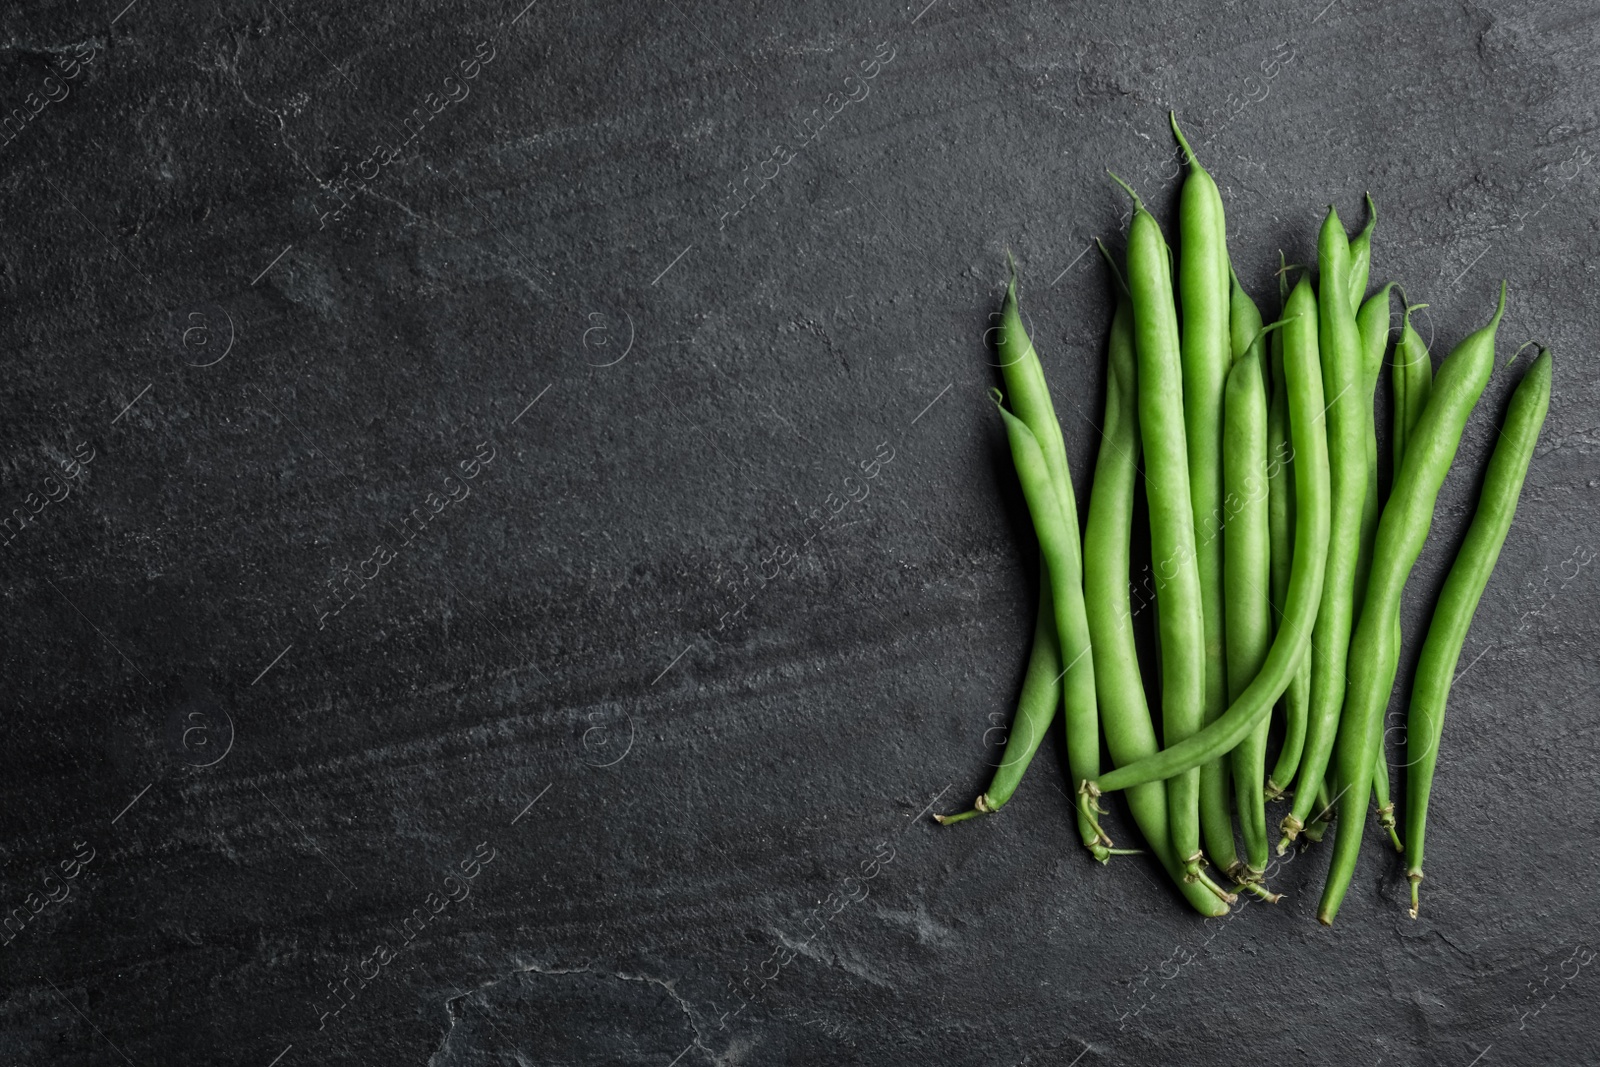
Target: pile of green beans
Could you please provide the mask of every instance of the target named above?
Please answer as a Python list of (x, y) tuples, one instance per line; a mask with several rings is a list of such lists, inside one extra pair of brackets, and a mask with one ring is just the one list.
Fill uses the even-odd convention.
[[(1283, 897), (1264, 884), (1269, 855), (1267, 804), (1287, 800), (1277, 852), (1335, 833), (1317, 918), (1331, 925), (1354, 878), (1369, 807), (1406, 863), (1412, 918), (1417, 915), (1425, 822), (1451, 680), (1473, 614), (1506, 538), (1549, 403), (1552, 359), (1544, 349), (1517, 385), (1472, 518), (1425, 634), (1409, 706), (1402, 840), (1391, 791), (1383, 722), (1402, 654), (1400, 607), (1406, 580), (1433, 526), (1434, 504), (1493, 369), (1507, 285), (1488, 324), (1461, 341), (1433, 374), (1432, 359), (1410, 320), (1418, 309), (1392, 281), (1367, 296), (1378, 211), (1368, 195), (1365, 227), (1352, 238), (1330, 205), (1316, 239), (1316, 277), (1278, 261), (1278, 319), (1268, 324), (1233, 267), (1219, 186), (1201, 164), (1173, 113), (1170, 124), (1188, 170), (1178, 198), (1175, 252), (1134, 188), (1110, 175), (1134, 200), (1123, 269), (1103, 244), (1115, 307), (1107, 343), (1105, 403), (1085, 528), (1080, 530), (1065, 441), (1038, 353), (1022, 322), (1014, 263), (994, 333), (1004, 389), (993, 390), (1008, 448), (1038, 543), (1039, 591), (1034, 637), (1011, 730), (989, 785), (966, 812), (934, 817), (946, 825), (997, 812), (1012, 798), (1060, 709), (1077, 831), (1086, 850), (1103, 865), (1121, 853), (1101, 822), (1104, 794), (1121, 791), (1146, 846), (1190, 907), (1205, 916), (1225, 915), (1241, 890), (1273, 903)], [(1389, 491), (1382, 495), (1375, 401), (1393, 334)], [(1148, 551), (1155, 582), (1154, 619), (1137, 619), (1130, 608), (1129, 579), (1136, 549)], [(1157, 689), (1147, 695), (1136, 627), (1153, 627)], [(1149, 518), (1149, 545), (1134, 546), (1132, 515), (1141, 474)], [(1403, 303), (1399, 331), (1392, 326), (1392, 296)], [(1101, 771), (1102, 738), (1112, 766)]]

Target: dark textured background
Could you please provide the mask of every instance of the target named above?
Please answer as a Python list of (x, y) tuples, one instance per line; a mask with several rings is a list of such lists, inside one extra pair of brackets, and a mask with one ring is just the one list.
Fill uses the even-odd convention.
[[(93, 55), (1, 151), (0, 512), (31, 511), (74, 448), (94, 455), (70, 494), (24, 523), (3, 551), (6, 738), (0, 906), (27, 921), (0, 949), (0, 1057), (6, 1064), (1188, 1064), (1596, 1063), (1596, 665), (1596, 196), (1600, 5), (1575, 3), (1046, 5), (1041, 3), (594, 4), (214, 2), (12, 4), (0, 18), (0, 104), (25, 110), (57, 60)], [(1380, 205), (1372, 280), (1401, 279), (1438, 354), (1488, 316), (1498, 277), (1513, 283), (1502, 353), (1536, 337), (1556, 351), (1556, 393), (1515, 526), (1466, 643), (1436, 787), (1423, 918), (1407, 919), (1400, 866), (1374, 832), (1336, 929), (1313, 922), (1325, 848), (1275, 871), (1286, 902), (1200, 923), (1145, 857), (1095, 867), (1076, 843), (1054, 740), (1002, 816), (941, 831), (924, 814), (970, 801), (1014, 700), (1033, 618), (1032, 540), (987, 391), (995, 378), (983, 337), (1013, 250), (1083, 496), (1097, 438), (1108, 296), (1090, 236), (1119, 240), (1127, 203), (1102, 170), (1123, 172), (1170, 221), (1168, 107), (1178, 107), (1225, 195), (1235, 263), (1270, 315), (1277, 249), (1304, 263), (1329, 200), (1355, 225), (1366, 188)], [(1466, 522), (1514, 373), (1496, 376), (1472, 421), (1406, 601), (1402, 698), (1426, 614)], [(366, 162), (426, 95), (470, 87), (386, 167)], [(861, 91), (739, 212), (732, 184), (770, 173), (772, 149)], [(398, 523), (452, 485), (459, 496), (406, 545)], [(495, 55), (468, 83), (444, 82), (486, 40)], [(847, 80), (883, 43), (894, 50), (874, 80)], [(354, 575), (382, 543), (395, 554), (364, 588)], [(815, 933), (811, 909), (855, 897)]]

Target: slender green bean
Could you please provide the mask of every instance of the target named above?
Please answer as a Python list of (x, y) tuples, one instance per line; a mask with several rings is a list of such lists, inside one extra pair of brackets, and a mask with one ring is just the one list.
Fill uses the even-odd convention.
[[(1029, 508), (1042, 543), (1041, 523), (1057, 526), (1062, 548), (1055, 559), (1045, 556), (1045, 569), (1051, 584), (1057, 636), (1061, 647), (1063, 710), (1069, 769), (1074, 781), (1099, 773), (1099, 737), (1095, 687), (1082, 592), (1082, 563), (1079, 524), (1062, 435), (1035, 347), (1029, 337), (1020, 316), (1014, 263), (1001, 314), (1001, 328), (997, 346), (1010, 401), (1043, 455), (1057, 510), (1043, 514)], [(1078, 819), (1082, 843), (1103, 862), (1110, 843), (1091, 820)]]
[[(1132, 307), (1138, 382), (1138, 409), (1157, 593), (1163, 733), (1169, 751), (1200, 728), (1204, 702), (1204, 635), (1184, 423), (1181, 346), (1166, 244), (1159, 226), (1130, 187), (1112, 175), (1135, 199), (1127, 252), (1127, 279)], [(1135, 784), (1167, 777), (1169, 829), (1173, 847), (1189, 878), (1206, 879), (1201, 867), (1197, 764), (1179, 774), (1154, 776)], [(1080, 803), (1080, 810), (1092, 818), (1092, 803)], [(1159, 754), (1129, 766), (1137, 766), (1160, 758)]]
[[(1079, 808), (1091, 812), (1094, 799), (1102, 792), (1170, 778), (1233, 750), (1281, 695), (1310, 644), (1313, 623), (1321, 599), (1324, 569), (1329, 546), (1329, 479), (1322, 382), (1318, 357), (1316, 299), (1307, 280), (1302, 279), (1292, 292), (1284, 316), (1284, 367), (1289, 389), (1297, 505), (1295, 546), (1285, 614), (1261, 670), (1223, 715), (1197, 733), (1155, 755), (1109, 772), (1096, 781), (1080, 785)], [(1141, 419), (1148, 384), (1141, 382)], [(1151, 439), (1147, 432), (1144, 437), (1148, 454)], [(1142, 352), (1140, 372), (1145, 373)]]
[[(1347, 298), (1349, 279), (1349, 243), (1336, 210), (1331, 205), (1319, 235), (1319, 340), (1325, 393), (1329, 397), (1327, 418), (1332, 500), (1332, 518), (1324, 584), (1313, 639), (1315, 649), (1306, 737), (1300, 772), (1303, 781), (1316, 782), (1324, 775), (1334, 745), (1344, 693), (1363, 502), (1367, 490), (1365, 424), (1362, 412), (1362, 351), (1354, 312)], [(1310, 813), (1315, 794), (1303, 788), (1296, 790), (1291, 812), (1283, 818), (1278, 853), (1285, 851)]]
[[(1400, 338), (1396, 344), (1392, 368), (1393, 402), (1393, 423), (1391, 469), (1391, 481), (1398, 477), (1402, 464), (1406, 444), (1425, 407), (1431, 391), (1432, 371), (1431, 360), (1425, 344), (1410, 323), (1411, 312), (1428, 306), (1424, 304), (1410, 305), (1401, 290), (1404, 311)], [(1386, 773), (1375, 785), (1375, 793), (1379, 798), (1380, 820), (1385, 807), (1389, 808), (1389, 820), (1387, 824), (1391, 838), (1397, 849), (1404, 847), (1393, 825), (1392, 801), (1387, 796), (1386, 767), (1381, 767), (1386, 757), (1380, 753), (1379, 765)], [(1400, 635), (1396, 633), (1396, 648), (1401, 647)]]
[[(1270, 337), (1272, 393), (1268, 411), (1269, 483), (1268, 505), (1274, 628), (1284, 612), (1291, 566), (1294, 519), (1294, 488), (1290, 466), (1292, 450), (1289, 439), (1288, 393), (1283, 368), (1283, 330), (1277, 330)], [(1273, 769), (1264, 785), (1265, 799), (1276, 799), (1288, 788), (1298, 767), (1304, 742), (1311, 667), (1315, 649), (1308, 649), (1282, 697), (1285, 727), (1283, 742)], [(1286, 308), (1289, 293), (1288, 270), (1280, 251), (1279, 290), (1279, 309)]]
[(1331, 926), (1353, 875), (1361, 841), (1375, 755), (1382, 740), (1383, 708), (1394, 678), (1396, 661), (1393, 620), (1405, 581), (1427, 537), (1438, 492), (1455, 456), (1465, 424), (1486, 383), (1493, 365), (1495, 335), (1505, 309), (1505, 283), (1492, 321), (1457, 345), (1441, 367), (1432, 395), (1407, 447), (1401, 472), (1381, 516), (1363, 612), (1351, 641), (1350, 679), (1335, 757), (1338, 815), (1332, 860), (1318, 910), (1318, 921)]
[(1449, 691), (1466, 634), (1508, 532), (1549, 403), (1552, 373), (1551, 355), (1545, 350), (1534, 362), (1513, 394), (1506, 420), (1490, 460), (1475, 514), (1444, 584), (1425, 639), (1412, 692), (1408, 722), (1408, 751), (1406, 833), (1412, 919), (1418, 915), (1427, 811)]
[[(1113, 763), (1128, 763), (1160, 750), (1146, 698), (1136, 649), (1128, 587), (1132, 516), (1140, 449), (1136, 358), (1134, 352), (1132, 307), (1118, 272), (1101, 246), (1118, 284), (1118, 298), (1109, 338), (1105, 412), (1083, 537), (1085, 599), (1103, 734)], [(1207, 917), (1227, 914), (1228, 905), (1201, 882), (1188, 880), (1171, 844), (1165, 783), (1154, 782), (1125, 791), (1128, 807), (1143, 836), (1190, 905)]]
[[(1377, 442), (1375, 428), (1374, 400), (1390, 330), (1390, 293), (1396, 287), (1391, 282), (1363, 304), (1357, 314), (1357, 324), (1362, 346), (1362, 387), (1364, 391), (1361, 411), (1365, 426), (1367, 493), (1363, 508), (1360, 550), (1355, 577), (1354, 617), (1360, 616), (1380, 510), (1377, 470)], [(1373, 792), (1379, 820), (1398, 851), (1403, 850), (1397, 832), (1393, 805), (1390, 799), (1386, 752), (1381, 743), (1373, 771)], [(1398, 604), (1394, 619), (1394, 647), (1397, 657), (1401, 646)]]
[[(1001, 762), (989, 786), (968, 811), (955, 815), (935, 817), (942, 823), (953, 823), (998, 810), (1014, 793), (1053, 720), (1062, 697), (1062, 643), (1055, 624), (1050, 575), (1041, 558), (1038, 621), (1021, 694)], [(1078, 524), (1065, 453), (1064, 441), (1036, 350), (1022, 322), (1017, 294), (1017, 279), (1014, 261), (996, 332), (996, 348), (1003, 379), (1018, 417), (1027, 424), (1042, 449), (1076, 556), (1078, 552)], [(1077, 720), (1083, 719), (1081, 679), (1075, 709)], [(1092, 836), (1092, 828), (1080, 821), (1080, 832)], [(1069, 722), (1069, 736), (1078, 730)], [(1083, 649), (1074, 649), (1073, 655), (1080, 656)], [(1096, 838), (1085, 836), (1086, 845)]]
[[(1222, 413), (1225, 387), (1233, 357), (1230, 341), (1230, 275), (1224, 210), (1218, 186), (1199, 162), (1179, 126), (1174, 112), (1168, 118), (1189, 166), (1178, 206), (1179, 237), (1177, 275), (1181, 329), (1182, 400), (1191, 504), (1193, 511), (1204, 642), (1204, 701), (1201, 724), (1212, 722), (1229, 704), (1224, 631), (1224, 587)], [(1232, 870), (1238, 863), (1228, 799), (1230, 779), (1225, 761), (1218, 759), (1200, 765), (1199, 812), (1206, 855), (1219, 870)]]
[[(1259, 671), (1272, 640), (1267, 489), (1267, 406), (1263, 372), (1264, 352), (1259, 313), (1234, 276), (1231, 289), (1231, 320), (1234, 363), (1228, 377), (1223, 414), (1224, 538), (1224, 609), (1229, 701), (1236, 700)], [(1264, 774), (1269, 716), (1265, 714), (1229, 757), (1246, 857), (1227, 872), (1239, 883), (1254, 887), (1264, 876), (1270, 853), (1265, 814)]]

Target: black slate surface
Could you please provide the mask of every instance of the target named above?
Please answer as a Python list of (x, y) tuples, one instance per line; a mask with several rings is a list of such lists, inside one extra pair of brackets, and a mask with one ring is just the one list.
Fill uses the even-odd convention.
[[(1597, 6), (1575, 3), (926, 4), (335, 4), (111, 2), (15, 4), (0, 15), (4, 243), (0, 247), (0, 510), (11, 517), (1, 587), (8, 754), (0, 838), (0, 1056), (7, 1064), (1191, 1064), (1571, 1064), (1600, 1062), (1596, 1017), (1596, 446)], [(1380, 206), (1372, 279), (1403, 282), (1437, 354), (1486, 318), (1499, 277), (1513, 284), (1502, 353), (1532, 337), (1556, 351), (1555, 398), (1515, 525), (1466, 643), (1435, 793), (1423, 916), (1406, 918), (1401, 867), (1374, 832), (1336, 928), (1313, 921), (1327, 849), (1314, 847), (1274, 873), (1289, 899), (1202, 924), (1145, 857), (1095, 867), (1074, 841), (1059, 744), (1051, 742), (1001, 816), (944, 830), (926, 816), (971, 800), (1016, 694), (1033, 616), (1032, 538), (986, 390), (996, 378), (984, 337), (1012, 250), (1083, 494), (1097, 441), (1108, 292), (1090, 237), (1120, 235), (1127, 207), (1104, 167), (1132, 179), (1169, 224), (1176, 191), (1165, 109), (1177, 107), (1225, 194), (1235, 264), (1269, 310), (1278, 248), (1306, 263), (1327, 202), (1354, 224), (1369, 188)], [(1469, 514), (1515, 371), (1496, 376), (1471, 423), (1408, 594), (1396, 723), (1430, 606)]]

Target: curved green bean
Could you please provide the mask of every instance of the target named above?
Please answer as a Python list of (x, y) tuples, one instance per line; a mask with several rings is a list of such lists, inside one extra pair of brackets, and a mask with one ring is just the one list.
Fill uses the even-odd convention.
[[(1169, 750), (1200, 729), (1204, 703), (1205, 654), (1201, 599), (1184, 423), (1181, 347), (1167, 248), (1159, 226), (1133, 190), (1113, 174), (1135, 200), (1127, 251), (1127, 280), (1132, 308), (1138, 383), (1138, 410), (1157, 593), (1157, 623), (1164, 740)], [(1190, 878), (1205, 878), (1201, 865), (1197, 764), (1179, 774), (1155, 776), (1167, 779), (1169, 827), (1173, 848)], [(1080, 803), (1080, 810), (1092, 818), (1092, 804)], [(1159, 755), (1129, 765), (1141, 766)]]
[[(1191, 505), (1193, 511), (1204, 643), (1204, 701), (1201, 724), (1212, 722), (1229, 704), (1224, 630), (1223, 459), (1223, 399), (1233, 355), (1230, 340), (1230, 266), (1227, 252), (1224, 208), (1216, 183), (1200, 164), (1171, 111), (1168, 119), (1190, 167), (1179, 199), (1177, 277), (1181, 325), (1182, 401)], [(1238, 863), (1228, 799), (1230, 781), (1225, 761), (1218, 759), (1200, 765), (1199, 812), (1206, 854), (1220, 870), (1232, 870)]]
[[(949, 824), (998, 810), (1013, 795), (1055, 716), (1062, 697), (1062, 643), (1056, 627), (1050, 575), (1041, 557), (1039, 607), (1032, 648), (1017, 709), (1002, 758), (988, 788), (977, 798), (972, 809), (955, 815), (935, 816), (938, 822)], [(995, 345), (1003, 378), (1013, 406), (1041, 448), (1076, 555), (1079, 551), (1077, 518), (1065, 453), (1064, 441), (1038, 356), (1022, 321), (1017, 295), (1017, 278), (1014, 261), (1001, 312)], [(1076, 715), (1083, 717), (1081, 681)], [(1091, 833), (1091, 828), (1080, 823), (1080, 832)], [(1072, 650), (1073, 656), (1082, 656), (1081, 648)], [(1069, 723), (1069, 734), (1076, 732)]]
[[(998, 347), (1010, 402), (1043, 456), (1055, 509), (1036, 511), (1030, 501), (1030, 511), (1043, 551), (1044, 526), (1054, 526), (1061, 545), (1054, 559), (1045, 553), (1045, 570), (1051, 584), (1057, 636), (1061, 647), (1063, 707), (1069, 769), (1074, 781), (1099, 773), (1099, 735), (1095, 688), (1082, 590), (1082, 563), (1079, 524), (1061, 430), (1035, 348), (1024, 327), (1018, 305), (1014, 264), (1004, 303)], [(1104, 863), (1106, 849), (1111, 843), (1092, 820), (1078, 819), (1081, 841)]]
[[(1361, 516), (1367, 487), (1365, 423), (1362, 413), (1362, 351), (1354, 312), (1347, 298), (1349, 279), (1349, 243), (1336, 209), (1330, 207), (1319, 236), (1319, 338), (1324, 386), (1328, 401), (1327, 425), (1332, 497), (1332, 518), (1324, 584), (1313, 639), (1315, 649), (1306, 735), (1300, 771), (1302, 781), (1316, 782), (1324, 775), (1335, 741), (1346, 682), (1346, 663), (1352, 623), (1355, 572), (1359, 553)], [(1278, 853), (1285, 851), (1310, 814), (1315, 794), (1303, 787), (1296, 791), (1291, 812), (1283, 818)]]
[(1438, 491), (1455, 457), (1465, 423), (1486, 384), (1493, 364), (1495, 334), (1505, 310), (1505, 283), (1492, 321), (1457, 345), (1441, 367), (1432, 395), (1409, 443), (1398, 480), (1381, 516), (1364, 608), (1351, 642), (1350, 677), (1335, 757), (1338, 813), (1332, 859), (1318, 910), (1318, 921), (1331, 926), (1353, 875), (1363, 833), (1374, 760), (1381, 742), (1384, 706), (1395, 675), (1394, 618), (1404, 584), (1428, 534)]
[[(1302, 279), (1292, 292), (1284, 316), (1284, 368), (1289, 390), (1297, 506), (1294, 554), (1284, 617), (1260, 671), (1222, 716), (1193, 735), (1155, 755), (1114, 770), (1080, 787), (1079, 808), (1090, 811), (1095, 797), (1104, 792), (1173, 777), (1233, 750), (1281, 695), (1308, 648), (1322, 591), (1324, 569), (1329, 546), (1329, 473), (1322, 384), (1318, 356), (1316, 299), (1307, 280)], [(1141, 384), (1141, 418), (1147, 388)], [(1142, 352), (1139, 371), (1145, 372)], [(1148, 453), (1150, 436), (1144, 435)]]
[[(1400, 337), (1396, 344), (1392, 368), (1393, 402), (1393, 418), (1391, 480), (1397, 477), (1401, 468), (1406, 444), (1429, 399), (1432, 382), (1432, 366), (1427, 347), (1410, 323), (1410, 312), (1428, 306), (1424, 304), (1409, 305), (1402, 290), (1403, 319)], [(1403, 851), (1404, 847), (1394, 827), (1393, 804), (1388, 795), (1387, 768), (1383, 765), (1386, 758), (1380, 748), (1380, 760), (1374, 772), (1383, 771), (1382, 777), (1376, 779), (1374, 792), (1378, 799), (1381, 822), (1387, 807), (1388, 817), (1385, 823), (1395, 847)], [(1396, 648), (1401, 647), (1400, 634), (1396, 633)]]
[[(1132, 515), (1140, 450), (1136, 357), (1134, 353), (1132, 308), (1125, 291), (1119, 291), (1109, 338), (1105, 411), (1083, 538), (1085, 599), (1103, 734), (1113, 763), (1129, 763), (1160, 750), (1146, 697), (1136, 649), (1128, 587)], [(1166, 787), (1161, 781), (1126, 790), (1125, 799), (1140, 831), (1189, 904), (1203, 915), (1218, 916), (1228, 912), (1228, 904), (1197, 880), (1188, 880), (1170, 839)], [(1126, 289), (1118, 276), (1119, 290)]]
[(1408, 751), (1406, 833), (1412, 919), (1418, 915), (1427, 811), (1449, 691), (1468, 628), (1507, 535), (1549, 404), (1553, 360), (1545, 350), (1534, 362), (1514, 392), (1505, 422), (1491, 457), (1475, 514), (1444, 584), (1425, 639), (1411, 696), (1408, 723)]

